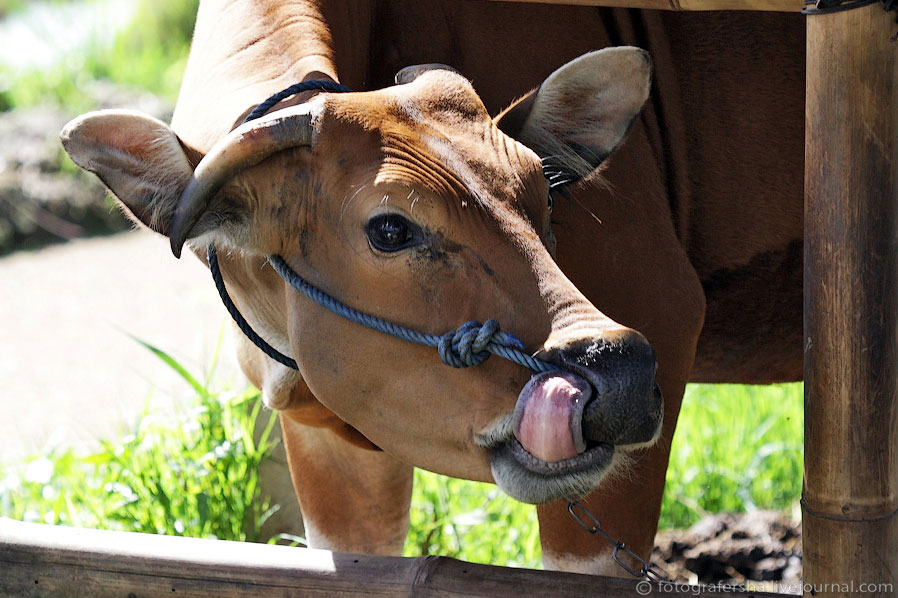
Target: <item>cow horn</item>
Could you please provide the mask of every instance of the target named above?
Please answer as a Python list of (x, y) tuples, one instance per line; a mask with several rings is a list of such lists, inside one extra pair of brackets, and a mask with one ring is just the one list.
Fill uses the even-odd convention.
[(211, 199), (224, 183), (239, 172), (261, 162), (275, 153), (293, 147), (312, 145), (315, 131), (314, 120), (317, 111), (309, 110), (316, 107), (310, 102), (304, 104), (285, 108), (239, 126), (218, 142), (199, 163), (191, 179), (181, 195), (176, 208), (170, 235), (171, 250), (176, 257), (180, 257), (183, 246), (197, 222), (205, 211)]

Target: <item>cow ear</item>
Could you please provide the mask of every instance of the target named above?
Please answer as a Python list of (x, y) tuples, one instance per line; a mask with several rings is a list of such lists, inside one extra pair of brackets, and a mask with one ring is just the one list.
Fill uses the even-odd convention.
[(193, 169), (178, 138), (165, 123), (139, 112), (120, 110), (104, 110), (83, 115), (68, 123), (60, 135), (64, 148), (77, 165), (97, 175), (126, 209), (132, 219), (143, 224), (157, 232), (168, 235), (178, 199), (192, 177)]
[(562, 184), (573, 182), (591, 173), (606, 159), (623, 140), (648, 97), (651, 84), (651, 62), (646, 51), (633, 47), (615, 47), (588, 53), (566, 64), (551, 74), (539, 88), (515, 102), (495, 119), (497, 126), (505, 133), (531, 148), (543, 159), (548, 176), (557, 178), (550, 182)]

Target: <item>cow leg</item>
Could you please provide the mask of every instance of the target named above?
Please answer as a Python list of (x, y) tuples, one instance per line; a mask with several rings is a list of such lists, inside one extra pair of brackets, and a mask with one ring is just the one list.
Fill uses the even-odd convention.
[[(413, 468), (382, 452), (356, 430), (344, 422), (318, 401), (298, 372), (287, 368), (266, 357), (246, 336), (238, 332), (235, 337), (238, 359), (244, 372), (252, 383), (262, 390), (265, 404), (279, 412), (286, 457), (310, 547), (349, 552), (394, 555), (401, 554), (409, 523), (408, 514), (412, 487)], [(261, 273), (258, 264), (247, 260), (240, 261), (226, 258), (222, 260), (227, 280), (252, 280), (250, 273)], [(267, 269), (268, 280), (274, 284), (283, 284), (274, 273)], [(263, 336), (277, 339), (276, 333), (268, 331)], [(241, 273), (230, 269), (244, 267)]]
[(302, 412), (287, 410), (280, 413), (286, 452), (292, 479), (299, 501), (310, 547), (347, 552), (393, 555), (401, 553), (408, 530), (413, 468), (382, 452), (360, 447), (327, 427), (312, 426), (301, 423)]
[[(621, 541), (646, 560), (651, 553), (659, 516), (671, 443), (686, 383), (685, 375), (678, 378), (661, 375), (662, 353), (668, 354), (661, 345), (653, 344), (659, 359), (659, 372), (656, 378), (664, 397), (664, 421), (661, 436), (655, 445), (628, 455), (620, 471), (613, 474), (601, 484), (599, 488), (580, 501), (598, 520), (605, 531), (616, 540)], [(596, 534), (588, 534), (569, 513), (567, 501), (557, 501), (537, 507), (545, 568), (609, 576), (626, 577), (627, 573), (612, 559), (612, 545)], [(691, 360), (697, 335), (697, 330), (691, 337), (692, 346), (683, 348)], [(633, 559), (623, 559), (632, 569), (639, 570), (639, 563)], [(591, 523), (586, 516), (583, 521)]]
[[(628, 462), (582, 501), (609, 534), (645, 558), (650, 554), (660, 511), (670, 447), (685, 386), (690, 377), (697, 341), (704, 320), (705, 300), (701, 283), (685, 252), (674, 227), (661, 172), (642, 157), (653, 154), (644, 128), (637, 123), (629, 138), (608, 163), (606, 188), (582, 188), (571, 201), (560, 196), (555, 203), (553, 230), (557, 240), (557, 260), (562, 269), (591, 302), (611, 318), (644, 334), (654, 349), (658, 364), (656, 380), (664, 396), (664, 421), (661, 438), (653, 447), (630, 453)], [(560, 501), (538, 507), (545, 566), (552, 568), (625, 577), (627, 573), (611, 559), (612, 546), (599, 537), (587, 533), (567, 511), (567, 502)]]

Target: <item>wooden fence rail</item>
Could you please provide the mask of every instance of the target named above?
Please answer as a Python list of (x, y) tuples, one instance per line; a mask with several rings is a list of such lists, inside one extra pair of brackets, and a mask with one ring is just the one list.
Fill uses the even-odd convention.
[[(839, 585), (873, 580), (898, 586), (898, 294), (898, 65), (895, 16), (884, 12), (878, 3), (854, 11), (808, 18), (808, 59), (805, 288), (806, 364), (805, 583), (835, 585), (806, 595), (847, 596)], [(0, 520), (0, 596), (127, 597), (173, 595), (201, 597), (276, 596), (622, 596), (636, 595), (635, 581), (474, 565), (440, 557), (408, 559), (351, 555), (269, 546), (48, 527)], [(679, 10), (732, 9), (798, 11), (802, 0), (529, 0), (561, 4), (579, 4)], [(719, 592), (666, 587), (652, 588), (651, 595), (719, 596)], [(870, 597), (894, 595), (892, 589), (869, 593)]]
[(529, 2), (548, 4), (556, 4), (598, 6), (684, 11), (741, 10), (787, 12), (799, 12), (805, 7), (803, 0), (500, 0), (498, 1)]
[[(638, 581), (473, 564), (445, 557), (400, 558), (350, 554), (301, 548), (62, 527), (18, 522), (0, 517), (0, 597), (93, 598), (139, 598), (169, 596), (184, 598), (226, 598), (347, 597), (362, 596), (434, 598), (473, 597), (620, 597), (649, 593), (653, 596), (717, 596), (721, 592), (671, 584), (637, 587)], [(778, 595), (753, 592), (743, 594), (760, 598)]]

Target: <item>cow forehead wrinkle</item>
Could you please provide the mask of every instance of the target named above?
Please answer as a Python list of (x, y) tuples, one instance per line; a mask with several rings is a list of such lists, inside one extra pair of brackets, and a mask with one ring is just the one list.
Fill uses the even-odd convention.
[(383, 150), (384, 158), (376, 179), (376, 183), (383, 184), (396, 183), (410, 186), (419, 185), (440, 196), (450, 197), (462, 202), (472, 195), (461, 177), (433, 156), (430, 152), (424, 151), (416, 144), (398, 140), (385, 143)]
[(525, 150), (516, 142), (499, 131), (490, 121), (478, 131), (479, 142), (472, 147), (456, 143), (452, 138), (425, 138), (430, 148), (447, 167), (456, 172), (467, 184), (473, 197), (481, 204), (495, 200), (501, 204), (510, 205), (527, 200), (533, 189), (542, 185), (543, 181), (541, 164), (538, 158)]
[(464, 202), (470, 199), (478, 206), (484, 207), (495, 201), (506, 203), (513, 198), (517, 198), (527, 191), (527, 181), (540, 180), (541, 170), (536, 159), (532, 165), (522, 161), (515, 147), (510, 151), (506, 141), (496, 135), (474, 136), (481, 138), (472, 143), (463, 137), (451, 137), (430, 131), (408, 136), (391, 136), (384, 145), (386, 172), (395, 168), (406, 171), (407, 184), (413, 182), (415, 176), (421, 177), (421, 182), (432, 191), (441, 194), (448, 191)]
[(484, 205), (490, 195), (486, 188), (482, 179), (482, 172), (477, 172), (474, 166), (467, 161), (459, 157), (457, 151), (449, 139), (427, 136), (423, 140), (427, 146), (447, 169), (455, 173), (465, 186), (470, 196), (480, 205)]
[(478, 206), (483, 207), (496, 200), (502, 203), (521, 195), (533, 181), (542, 179), (541, 163), (532, 152), (522, 152), (515, 141), (508, 138), (495, 126), (476, 94), (467, 82), (454, 81), (450, 84), (442, 81), (426, 92), (410, 90), (392, 91), (406, 86), (366, 93), (328, 96), (326, 113), (344, 123), (352, 123), (379, 138), (383, 163), (374, 183), (420, 184), (439, 196), (454, 196), (464, 204), (469, 198)]

